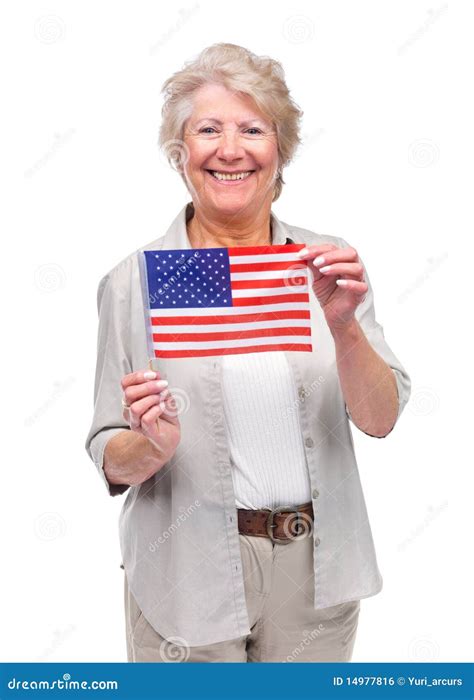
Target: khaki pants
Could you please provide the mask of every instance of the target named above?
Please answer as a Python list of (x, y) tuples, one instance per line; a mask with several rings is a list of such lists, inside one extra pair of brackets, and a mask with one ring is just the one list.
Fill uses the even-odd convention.
[(286, 545), (274, 544), (269, 538), (240, 535), (245, 591), (251, 631), (249, 635), (205, 646), (179, 647), (160, 636), (145, 619), (128, 587), (126, 575), (124, 589), (128, 662), (160, 662), (172, 660), (195, 662), (347, 662), (351, 660), (357, 628), (360, 605), (358, 600), (319, 610), (313, 609), (313, 539), (311, 535), (303, 535)]

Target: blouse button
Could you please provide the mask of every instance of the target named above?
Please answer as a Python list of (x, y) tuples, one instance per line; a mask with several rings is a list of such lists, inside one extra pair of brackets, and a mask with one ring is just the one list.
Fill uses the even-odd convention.
[(320, 542), (320, 540), (317, 536), (314, 541), (314, 545), (315, 547), (319, 546)]
[(316, 489), (315, 488), (312, 492), (312, 494), (313, 498), (317, 498), (319, 495), (319, 491)]
[(312, 438), (310, 437), (309, 437), (305, 439), (305, 445), (310, 448), (314, 446), (314, 442)]

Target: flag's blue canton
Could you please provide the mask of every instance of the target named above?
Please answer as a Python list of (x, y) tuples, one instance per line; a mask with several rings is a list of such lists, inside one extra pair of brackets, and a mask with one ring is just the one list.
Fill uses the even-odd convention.
[(229, 254), (226, 248), (208, 248), (206, 249), (187, 249), (156, 251), (145, 251), (150, 309), (179, 308), (203, 308), (232, 307)]

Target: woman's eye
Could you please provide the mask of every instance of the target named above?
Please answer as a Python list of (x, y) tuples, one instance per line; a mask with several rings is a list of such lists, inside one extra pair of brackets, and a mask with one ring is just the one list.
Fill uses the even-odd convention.
[[(250, 135), (257, 135), (262, 133), (263, 132), (259, 129), (255, 127), (251, 127), (245, 130), (246, 133), (250, 133)], [(203, 127), (200, 131), (200, 133), (206, 133), (210, 134), (213, 133), (217, 133), (214, 127)]]

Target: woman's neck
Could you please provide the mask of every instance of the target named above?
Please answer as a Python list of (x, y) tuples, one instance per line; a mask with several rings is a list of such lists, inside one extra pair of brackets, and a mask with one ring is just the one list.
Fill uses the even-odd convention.
[(187, 222), (186, 226), (189, 240), (192, 248), (227, 247), (271, 245), (272, 239), (270, 212), (260, 212), (253, 221), (220, 221), (211, 219), (198, 210), (194, 209), (194, 214)]

